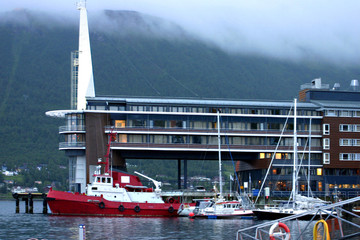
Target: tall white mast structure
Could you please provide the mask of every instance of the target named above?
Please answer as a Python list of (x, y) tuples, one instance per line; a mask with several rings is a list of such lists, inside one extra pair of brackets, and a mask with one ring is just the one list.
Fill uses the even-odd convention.
[(294, 143), (293, 149), (294, 147), (294, 153), (293, 159), (294, 157), (293, 170), (292, 188), (293, 200), (293, 208), (295, 209), (296, 194), (297, 196), (298, 192), (297, 186), (298, 188), (297, 179), (297, 166), (298, 162), (297, 149), (297, 100), (295, 97), (294, 102), (294, 141), (293, 145)]
[(219, 170), (219, 181), (220, 195), (220, 199), (222, 199), (223, 195), (222, 177), (222, 171), (221, 148), (221, 144), (220, 127), (220, 111), (218, 108), (217, 112), (217, 116), (218, 134), (218, 152)]
[(93, 73), (91, 53), (89, 33), (87, 14), (86, 5), (86, 1), (81, 0), (77, 4), (77, 8), (80, 12), (79, 38), (79, 52), (78, 63), (79, 65), (78, 70), (77, 103), (77, 110), (82, 110), (86, 109), (86, 97), (95, 97), (95, 90), (93, 77)]

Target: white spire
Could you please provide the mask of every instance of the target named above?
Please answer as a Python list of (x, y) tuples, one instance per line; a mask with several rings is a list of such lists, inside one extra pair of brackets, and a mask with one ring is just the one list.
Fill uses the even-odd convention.
[(86, 97), (95, 97), (95, 90), (94, 85), (92, 64), (90, 43), (89, 34), (87, 14), (86, 5), (86, 1), (80, 0), (77, 5), (78, 9), (80, 12), (79, 42), (79, 65), (78, 72), (77, 105), (77, 109), (80, 110), (86, 109)]

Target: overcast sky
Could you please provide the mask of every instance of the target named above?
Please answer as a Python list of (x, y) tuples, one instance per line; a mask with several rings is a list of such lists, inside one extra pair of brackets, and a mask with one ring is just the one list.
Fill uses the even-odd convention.
[[(330, 61), (331, 63), (360, 66), (360, 0), (247, 0), (125, 0), (87, 0), (87, 6), (89, 18), (99, 10), (107, 9), (116, 10), (132, 10), (170, 20), (179, 25), (194, 36), (202, 40), (216, 45), (227, 51), (237, 53), (254, 53), (284, 59), (305, 59)], [(72, 0), (0, 0), (0, 12), (8, 11), (18, 8), (24, 8), (43, 11), (54, 12), (66, 15), (77, 16), (76, 1)]]

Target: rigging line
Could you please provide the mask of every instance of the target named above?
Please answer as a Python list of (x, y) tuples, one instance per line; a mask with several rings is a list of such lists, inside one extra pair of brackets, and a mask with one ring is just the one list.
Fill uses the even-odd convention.
[[(306, 166), (302, 166), (302, 163), (305, 155), (305, 151), (304, 151), (301, 158), (300, 163), (297, 170), (297, 176), (296, 176), (297, 178), (300, 172), (301, 167), (305, 167)], [(305, 172), (305, 176), (306, 180), (309, 180), (310, 177), (308, 172), (306, 170)], [(307, 145), (309, 144), (309, 138), (307, 138), (307, 140), (305, 144), (304, 149), (305, 150)], [(314, 197), (314, 195), (309, 185), (308, 187), (309, 189), (312, 197)], [(310, 163), (310, 158), (309, 156), (308, 163), (309, 165)]]
[(162, 68), (151, 59), (148, 56), (139, 54), (136, 49), (133, 48), (134, 51), (144, 59), (145, 59), (152, 64), (163, 73), (167, 75), (174, 81), (197, 97), (199, 97), (199, 95), (191, 89), (187, 87), (182, 83), (178, 80), (172, 75), (169, 72)]
[(268, 168), (264, 179), (262, 183), (261, 187), (259, 191), (259, 193), (255, 201), (255, 205), (257, 202), (257, 201), (261, 194), (263, 188), (266, 181), (266, 179), (270, 171), (270, 168), (273, 162), (275, 157), (275, 153), (276, 153), (281, 141), (283, 133), (284, 133), (288, 120), (292, 110), (293, 106), (291, 106), (283, 128), (282, 130), (277, 144), (273, 155), (270, 163)]
[[(157, 90), (146, 76), (143, 75), (141, 71), (137, 68), (134, 62), (125, 54), (120, 50), (120, 48), (115, 45), (112, 40), (108, 38), (108, 42), (112, 43), (113, 49), (117, 50), (122, 56), (126, 56), (125, 58), (128, 63), (133, 67), (135, 71), (139, 73), (145, 81), (148, 86), (153, 90), (154, 90), (157, 95), (161, 95), (160, 91)], [(133, 47), (132, 49), (137, 53), (135, 49)]]
[[(300, 170), (301, 169), (302, 161), (303, 161), (305, 152), (303, 152), (303, 153), (300, 160), (300, 164), (298, 164), (296, 171), (296, 179), (298, 179)], [(291, 197), (295, 198), (294, 197), (294, 193), (293, 195), (294, 192), (292, 191), (289, 199), (288, 200), (287, 204), (291, 203), (290, 202)], [(305, 149), (308, 143), (308, 138), (305, 144), (304, 149)], [(298, 185), (298, 180), (297, 183)]]
[[(225, 141), (227, 145), (229, 152), (230, 158), (231, 158), (234, 171), (237, 182), (238, 187), (239, 191), (239, 193), (242, 193), (240, 186), (240, 183), (238, 177), (236, 173), (236, 168), (231, 152), (229, 144), (228, 136), (227, 134), (226, 127), (224, 132), (225, 134)], [(220, 117), (220, 126), (222, 126), (222, 119), (220, 115), (219, 119)]]

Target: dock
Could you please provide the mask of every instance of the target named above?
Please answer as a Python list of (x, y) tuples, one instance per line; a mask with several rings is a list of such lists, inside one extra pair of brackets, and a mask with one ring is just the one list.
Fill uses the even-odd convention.
[(42, 199), (43, 201), (43, 214), (48, 214), (47, 201), (46, 199), (47, 195), (46, 193), (13, 193), (13, 198), (15, 199), (16, 203), (16, 208), (15, 212), (18, 213), (20, 213), (20, 200), (24, 202), (25, 204), (25, 213), (27, 213), (32, 214), (34, 210), (33, 203), (34, 199)]

